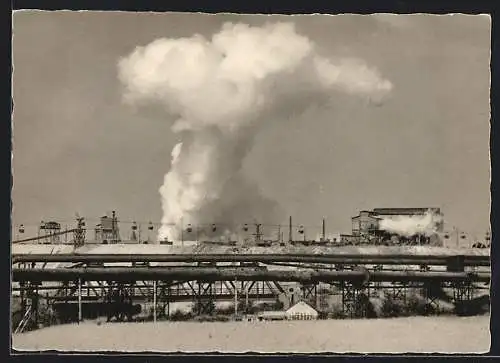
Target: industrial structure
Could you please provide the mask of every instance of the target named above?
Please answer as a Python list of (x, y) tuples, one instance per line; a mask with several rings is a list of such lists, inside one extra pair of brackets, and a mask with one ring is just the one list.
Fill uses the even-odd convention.
[[(20, 302), (20, 318), (14, 329), (22, 332), (39, 321), (39, 304), (43, 302), (51, 307), (62, 321), (80, 321), (85, 318), (104, 315), (111, 319), (131, 319), (149, 306), (154, 320), (170, 317), (170, 305), (179, 302), (192, 302), (194, 315), (214, 314), (216, 302), (233, 302), (235, 316), (250, 312), (257, 302), (266, 301), (274, 306), (280, 305), (283, 313), (275, 314), (269, 312), (261, 315), (270, 318), (275, 315), (286, 316), (286, 309), (301, 307), (317, 318), (313, 310), (322, 318), (332, 312), (332, 300), (339, 299), (344, 317), (366, 317), (370, 315), (370, 301), (383, 293), (404, 302), (411, 293), (418, 292), (430, 310), (437, 308), (442, 298), (454, 304), (458, 314), (474, 312), (480, 290), (489, 290), (490, 258), (488, 251), (471, 248), (447, 252), (431, 247), (436, 245), (428, 235), (398, 236), (381, 228), (381, 221), (388, 218), (423, 216), (429, 213), (439, 217), (433, 230), (442, 234), (442, 212), (437, 208), (375, 208), (352, 218), (352, 233), (328, 238), (323, 218), (319, 240), (306, 239), (307, 227), (294, 225), (289, 217), (287, 241), (278, 225), (276, 239), (263, 239), (264, 224), (242, 224), (242, 230), (253, 238), (249, 244), (258, 253), (244, 253), (237, 241), (197, 241), (195, 246), (174, 251), (171, 246), (146, 246), (136, 246), (138, 252), (118, 253), (134, 246), (124, 246), (125, 243), (142, 244), (150, 242), (150, 234), (159, 225), (147, 222), (147, 233), (141, 233), (141, 223), (130, 222), (130, 239), (123, 240), (116, 213), (101, 217), (94, 229), (94, 240), (87, 240), (85, 217), (76, 216), (76, 227), (63, 230), (58, 222), (41, 223), (37, 237), (17, 239), (14, 243), (20, 247), (24, 244), (69, 244), (64, 249), (35, 253), (50, 246), (35, 246), (31, 249), (14, 249), (12, 260), (13, 293)], [(417, 244), (425, 246), (427, 253), (415, 254), (407, 251)], [(196, 234), (200, 227), (186, 224), (182, 234)], [(374, 246), (387, 244), (408, 245), (397, 252), (394, 247)], [(355, 252), (351, 245), (359, 245), (359, 251), (375, 248), (372, 252)], [(93, 247), (108, 252), (94, 253), (91, 244), (106, 245)], [(205, 227), (216, 231), (218, 224), (210, 224)], [(25, 226), (20, 225), (19, 234), (24, 234)], [(294, 239), (294, 232), (304, 238)], [(213, 253), (222, 247), (223, 253)]]
[(107, 216), (100, 217), (100, 223), (96, 225), (94, 230), (95, 234), (95, 240), (104, 244), (108, 244), (119, 243), (121, 240), (120, 236), (117, 216), (114, 210), (111, 217)]
[(39, 226), (39, 233), (38, 233), (41, 238), (41, 242), (45, 244), (55, 244), (60, 243), (61, 231), (61, 227), (60, 223), (53, 221), (46, 222), (42, 221)]
[[(358, 215), (351, 218), (352, 222), (352, 238), (363, 240), (376, 244), (385, 244), (389, 243), (398, 244), (416, 244), (427, 245), (425, 244), (437, 245), (441, 244), (440, 238), (438, 234), (443, 232), (444, 220), (443, 215), (440, 208), (430, 207), (426, 208), (375, 208), (372, 210), (361, 210)], [(396, 221), (404, 218), (423, 217), (428, 215), (432, 218), (432, 225), (429, 226), (433, 233), (431, 234), (415, 233), (408, 235), (403, 235), (383, 228), (380, 221), (387, 220)]]
[[(215, 301), (235, 301), (235, 315), (238, 308), (247, 311), (255, 300), (281, 301), (288, 300), (290, 306), (299, 301), (304, 301), (320, 313), (328, 313), (329, 306), (325, 301), (326, 297), (339, 296), (346, 317), (366, 317), (369, 299), (379, 295), (381, 291), (391, 294), (393, 298), (405, 301), (410, 291), (419, 291), (431, 309), (439, 304), (440, 295), (435, 291), (448, 290), (446, 298), (454, 303), (458, 314), (469, 312), (479, 289), (489, 289), (490, 272), (481, 268), (489, 266), (489, 255), (450, 256), (344, 255), (284, 255), (212, 255), (208, 254), (192, 255), (81, 255), (23, 255), (13, 256), (13, 271), (14, 291), (19, 293), (25, 318), (19, 325), (21, 330), (25, 320), (37, 321), (39, 301), (44, 300), (56, 310), (63, 321), (76, 321), (100, 315), (122, 319), (126, 316), (130, 319), (141, 311), (140, 304), (152, 304), (154, 320), (169, 315), (170, 303), (182, 301), (192, 301), (196, 315), (213, 314)], [(39, 267), (59, 262), (58, 267)], [(141, 260), (142, 266), (130, 266)]]
[[(19, 238), (25, 232), (25, 227), (22, 223), (17, 230), (17, 239), (12, 243), (32, 243), (37, 242), (43, 244), (157, 244), (189, 246), (189, 245), (228, 246), (253, 246), (266, 247), (294, 245), (317, 246), (376, 245), (420, 245), (443, 246), (445, 241), (456, 240), (456, 246), (466, 243), (468, 247), (488, 248), (491, 238), (488, 231), (483, 239), (468, 235), (454, 227), (453, 231), (444, 231), (444, 218), (440, 208), (430, 207), (426, 208), (375, 208), (371, 210), (361, 210), (358, 215), (351, 218), (352, 227), (350, 233), (326, 233), (326, 220), (323, 218), (320, 228), (322, 232), (311, 239), (311, 229), (319, 228), (292, 223), (292, 217), (289, 217), (288, 225), (268, 225), (256, 222), (229, 227), (234, 232), (231, 238), (227, 238), (221, 231), (228, 227), (224, 224), (212, 223), (196, 225), (186, 224), (181, 228), (180, 241), (165, 240), (156, 240), (155, 235), (162, 223), (127, 221), (120, 221), (115, 211), (108, 215), (100, 217), (94, 228), (93, 239), (86, 233), (85, 218), (77, 216), (76, 227), (63, 230), (58, 222), (42, 222), (39, 227), (37, 237)], [(383, 227), (385, 221), (392, 220), (396, 221), (405, 218), (423, 217), (431, 215), (432, 224), (426, 233), (403, 234)], [(70, 238), (71, 234), (76, 235), (78, 240)], [(81, 232), (77, 236), (76, 231)]]

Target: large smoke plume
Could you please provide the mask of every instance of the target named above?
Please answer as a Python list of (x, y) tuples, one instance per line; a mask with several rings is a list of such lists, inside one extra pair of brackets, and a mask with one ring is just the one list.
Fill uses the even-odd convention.
[(392, 218), (384, 218), (379, 221), (379, 228), (393, 234), (409, 237), (417, 235), (421, 235), (430, 236), (437, 232), (439, 227), (443, 220), (441, 215), (428, 211), (424, 215), (406, 216), (399, 216)]
[(223, 223), (225, 227), (218, 229), (220, 233), (234, 232), (235, 225), (256, 219), (263, 221), (271, 220), (277, 209), (275, 202), (263, 196), (256, 185), (242, 173), (243, 162), (253, 145), (254, 136), (263, 123), (273, 122), (272, 115), (285, 111), (292, 115), (303, 111), (313, 103), (328, 100), (335, 91), (366, 96), (372, 103), (379, 103), (392, 87), (390, 82), (382, 78), (376, 70), (357, 59), (328, 59), (317, 54), (314, 43), (306, 37), (296, 33), (294, 25), (289, 23), (275, 23), (257, 27), (228, 23), (209, 40), (199, 35), (188, 38), (173, 39), (163, 38), (135, 49), (130, 55), (119, 62), (119, 76), (125, 87), (125, 99), (133, 103), (158, 102), (164, 105), (166, 112), (177, 117), (171, 131), (181, 134), (182, 141), (173, 148), (171, 166), (160, 189), (163, 211), (162, 226), (159, 231), (159, 238), (178, 239), (182, 219), (184, 224)]

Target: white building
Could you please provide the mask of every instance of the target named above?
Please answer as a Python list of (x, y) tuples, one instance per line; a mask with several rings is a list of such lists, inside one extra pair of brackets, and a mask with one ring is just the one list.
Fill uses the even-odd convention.
[(314, 320), (318, 318), (318, 312), (312, 307), (303, 301), (300, 301), (294, 305), (287, 310), (286, 310), (285, 314), (288, 320)]
[(258, 314), (257, 317), (259, 321), (265, 320), (269, 321), (270, 320), (283, 320), (287, 319), (287, 316), (285, 311), (263, 311)]

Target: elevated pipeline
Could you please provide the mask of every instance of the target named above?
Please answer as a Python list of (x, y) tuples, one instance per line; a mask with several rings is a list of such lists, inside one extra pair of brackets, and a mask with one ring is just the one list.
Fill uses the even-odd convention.
[(391, 255), (329, 254), (316, 255), (308, 254), (160, 254), (123, 254), (117, 255), (101, 254), (26, 254), (24, 255), (13, 255), (11, 263), (36, 262), (47, 263), (51, 262), (94, 263), (139, 262), (179, 262), (186, 263), (209, 262), (213, 263), (222, 262), (259, 262), (263, 263), (282, 262), (299, 262), (308, 263), (341, 264), (400, 265), (447, 265), (451, 259), (461, 258), (464, 266), (490, 266), (490, 257), (473, 255), (461, 256), (411, 255)]
[(365, 282), (369, 281), (386, 282), (479, 282), (489, 283), (490, 279), (490, 273), (443, 272), (397, 271), (369, 271), (365, 270), (351, 271), (308, 270), (282, 271), (272, 271), (264, 269), (243, 267), (239, 268), (225, 269), (199, 267), (195, 268), (191, 267), (130, 267), (128, 268), (74, 268), (70, 269), (64, 268), (47, 269), (31, 268), (14, 268), (12, 272), (13, 281), (34, 281), (38, 282), (45, 281), (73, 281), (80, 279), (87, 281), (127, 281), (150, 280), (194, 280), (207, 282), (214, 281), (224, 281), (236, 279), (240, 281), (293, 281), (306, 283), (339, 281), (356, 282)]

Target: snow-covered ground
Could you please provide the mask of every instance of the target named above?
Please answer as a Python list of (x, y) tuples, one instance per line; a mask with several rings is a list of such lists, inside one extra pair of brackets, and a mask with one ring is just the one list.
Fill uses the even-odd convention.
[(285, 321), (267, 322), (209, 322), (108, 323), (98, 325), (95, 321), (70, 325), (56, 326), (13, 336), (13, 347), (20, 350), (96, 351), (171, 352), (263, 352), (308, 353), (312, 352), (403, 353), (407, 352), (420, 353), (483, 353), (488, 351), (490, 346), (489, 315), (469, 317), (419, 317), (384, 319), (356, 320)]
[[(175, 254), (179, 253), (194, 254), (218, 254), (222, 253), (269, 254), (273, 253), (304, 254), (375, 254), (382, 255), (387, 254), (430, 255), (469, 255), (490, 256), (489, 249), (452, 248), (421, 246), (351, 246), (335, 247), (313, 246), (297, 246), (247, 247), (221, 246), (212, 245), (183, 246), (176, 246), (153, 244), (109, 244), (107, 245), (87, 245), (76, 250), (77, 253), (88, 254)], [(66, 254), (75, 252), (73, 246), (69, 245), (16, 244), (12, 246), (12, 254)]]

